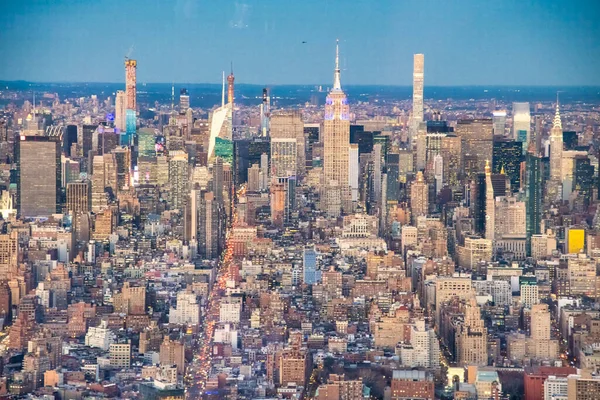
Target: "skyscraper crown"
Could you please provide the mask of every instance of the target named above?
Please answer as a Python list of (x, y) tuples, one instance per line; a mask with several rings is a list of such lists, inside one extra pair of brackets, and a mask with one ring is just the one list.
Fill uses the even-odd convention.
[(339, 40), (337, 40), (336, 43), (336, 53), (335, 64), (334, 77), (333, 90), (336, 91), (341, 91), (341, 79), (340, 74), (341, 76), (339, 65)]
[(556, 108), (553, 124), (553, 128), (558, 128), (562, 130), (562, 124), (560, 114), (559, 104), (558, 97), (558, 93), (557, 96)]

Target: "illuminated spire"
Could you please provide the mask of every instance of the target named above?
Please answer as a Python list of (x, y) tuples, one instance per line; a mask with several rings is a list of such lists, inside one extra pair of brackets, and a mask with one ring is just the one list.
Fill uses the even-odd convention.
[(336, 40), (336, 53), (335, 64), (334, 79), (333, 90), (336, 91), (341, 91), (340, 69), (339, 66), (339, 40), (340, 39)]
[(502, 165), (501, 169), (500, 174), (505, 175), (506, 175), (504, 165)]
[(562, 130), (562, 124), (560, 115), (559, 102), (558, 96), (558, 92), (557, 91), (557, 96), (556, 109), (555, 116), (553, 122), (553, 128), (558, 128)]
[(489, 160), (486, 159), (485, 169), (485, 173), (486, 175), (490, 175), (491, 173), (491, 169), (490, 165)]

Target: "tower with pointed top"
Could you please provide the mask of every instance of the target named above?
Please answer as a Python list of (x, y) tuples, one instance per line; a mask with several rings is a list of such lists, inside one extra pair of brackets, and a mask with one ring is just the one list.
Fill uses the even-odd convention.
[(343, 208), (348, 209), (352, 206), (347, 203), (351, 200), (349, 182), (349, 156), (350, 134), (350, 118), (347, 98), (341, 87), (339, 60), (339, 41), (336, 45), (336, 55), (333, 87), (326, 99), (323, 127), (324, 157), (323, 162), (325, 191), (322, 197), (323, 207), (330, 216), (339, 216)]
[(485, 238), (493, 241), (495, 237), (495, 202), (494, 193), (491, 176), (491, 168), (488, 160), (486, 160), (485, 170), (486, 188), (486, 206), (485, 213), (486, 211), (485, 222)]
[(563, 132), (558, 99), (558, 95), (557, 97), (556, 109), (552, 127), (550, 133), (550, 180), (547, 191), (549, 200), (555, 200), (561, 196), (562, 176), (563, 141)]

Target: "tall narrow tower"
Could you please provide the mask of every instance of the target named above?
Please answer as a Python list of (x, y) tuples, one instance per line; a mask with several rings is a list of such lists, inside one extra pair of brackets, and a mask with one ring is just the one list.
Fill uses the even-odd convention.
[(350, 121), (349, 108), (346, 95), (342, 90), (341, 85), (339, 62), (339, 40), (336, 46), (336, 54), (333, 87), (326, 99), (323, 136), (324, 148), (324, 157), (323, 162), (327, 209), (330, 215), (339, 215), (341, 208), (350, 197), (348, 165), (349, 167)]
[(126, 58), (125, 62), (126, 82), (126, 109), (136, 110), (137, 105), (136, 98), (136, 77), (137, 61), (133, 59)]
[(550, 180), (554, 185), (549, 185), (548, 191), (550, 192), (557, 188), (551, 188), (549, 186), (560, 185), (561, 181), (562, 169), (563, 143), (563, 133), (559, 107), (558, 97), (557, 96), (556, 110), (550, 134)]
[(228, 88), (228, 103), (230, 103), (233, 107), (234, 95), (234, 82), (235, 78), (233, 73), (233, 69), (231, 69), (231, 71), (230, 76), (229, 74), (227, 78)]
[(424, 86), (424, 54), (414, 54), (413, 77), (413, 99), (412, 122), (411, 128), (414, 135), (420, 123), (423, 122), (424, 116), (423, 90)]
[(491, 177), (491, 168), (488, 160), (486, 160), (485, 170), (485, 174), (486, 182), (485, 180), (486, 190), (486, 206), (485, 210), (486, 214), (485, 219), (485, 238), (493, 241), (495, 236), (495, 200), (493, 187)]

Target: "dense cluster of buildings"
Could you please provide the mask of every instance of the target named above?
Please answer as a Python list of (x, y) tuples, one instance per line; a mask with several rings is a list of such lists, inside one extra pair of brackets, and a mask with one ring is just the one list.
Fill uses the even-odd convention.
[(275, 108), (266, 89), (258, 106), (235, 103), (233, 71), (223, 82), (221, 105), (209, 110), (194, 108), (187, 90), (181, 89), (178, 104), (162, 105), (139, 104), (136, 92), (136, 60), (125, 59), (126, 87), (112, 98), (87, 97), (61, 100), (52, 93), (42, 93), (42, 100), (4, 106), (0, 127), (0, 395), (41, 399), (135, 398), (144, 399), (298, 399), (335, 400), (376, 399), (600, 399), (600, 316), (598, 266), (600, 243), (598, 112), (581, 104), (503, 103), (492, 100), (451, 104), (424, 101), (424, 55), (415, 54), (412, 111), (402, 102), (378, 106), (349, 99), (342, 88), (337, 47), (334, 78), (324, 107), (309, 103), (293, 109)]

